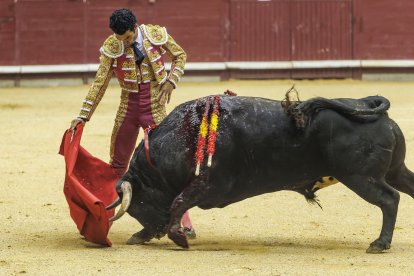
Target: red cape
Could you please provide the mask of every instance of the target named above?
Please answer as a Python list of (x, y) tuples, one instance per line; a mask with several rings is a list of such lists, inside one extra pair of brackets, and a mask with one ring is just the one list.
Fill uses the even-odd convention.
[(83, 124), (78, 124), (76, 131), (72, 139), (72, 130), (67, 130), (64, 134), (60, 148), (59, 154), (64, 155), (66, 166), (66, 171), (64, 187), (64, 193), (69, 206), (71, 216), (76, 224), (80, 234), (84, 236), (86, 240), (95, 243), (108, 246), (113, 245), (107, 237), (111, 224), (108, 219), (114, 215), (114, 209), (108, 211), (104, 208), (118, 198), (115, 188), (115, 184), (118, 179), (112, 168), (108, 164), (93, 156), (83, 148), (80, 144), (83, 128)]

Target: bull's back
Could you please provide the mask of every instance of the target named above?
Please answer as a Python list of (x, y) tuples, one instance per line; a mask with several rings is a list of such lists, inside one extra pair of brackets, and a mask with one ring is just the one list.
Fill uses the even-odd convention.
[[(213, 163), (211, 169), (206, 166), (207, 155), (201, 167), (201, 174), (209, 173), (214, 181), (224, 181), (223, 188), (228, 189), (236, 188), (231, 186), (236, 183), (243, 186), (243, 190), (252, 190), (261, 192), (275, 189), (275, 179), (280, 178), (284, 184), (295, 176), (295, 172), (291, 170), (291, 166), (298, 166), (303, 163), (294, 155), (303, 159), (302, 152), (306, 148), (303, 143), (303, 138), (296, 128), (293, 119), (285, 114), (279, 101), (253, 97), (243, 97), (221, 96), (220, 101), (219, 116)], [(176, 179), (177, 188), (186, 184), (194, 178), (195, 164), (195, 155), (200, 132), (200, 126), (205, 108), (206, 98), (202, 98), (182, 104), (172, 111), (152, 135), (151, 140), (151, 154), (167, 179)]]
[[(252, 196), (289, 188), (294, 185), (305, 183), (307, 179), (315, 177), (317, 173), (312, 161), (312, 150), (307, 145), (307, 141), (304, 137), (303, 132), (297, 129), (293, 119), (285, 114), (279, 101), (260, 98), (244, 97), (227, 97), (222, 99), (221, 106), (222, 110), (220, 115), (216, 151), (213, 160), (213, 166), (210, 170), (210, 179), (216, 183), (222, 190), (223, 200), (230, 200), (237, 201)], [(298, 175), (298, 171), (303, 172)]]

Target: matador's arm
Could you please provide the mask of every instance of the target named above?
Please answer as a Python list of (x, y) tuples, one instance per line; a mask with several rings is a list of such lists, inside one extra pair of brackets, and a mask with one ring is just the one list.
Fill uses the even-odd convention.
[(166, 50), (166, 54), (172, 59), (171, 69), (167, 78), (176, 88), (181, 77), (184, 73), (184, 69), (187, 57), (186, 53), (185, 52), (175, 41), (170, 35), (168, 35), (168, 39), (166, 43), (162, 45), (162, 49)]
[(91, 117), (97, 106), (101, 100), (107, 88), (109, 82), (113, 74), (114, 70), (112, 66), (115, 59), (121, 56), (124, 52), (124, 47), (123, 42), (117, 39), (114, 35), (110, 35), (105, 41), (103, 45), (100, 49), (101, 54), (99, 67), (94, 81), (84, 101), (80, 112), (78, 118), (85, 121), (89, 121)]
[(93, 83), (90, 88), (88, 93), (84, 101), (78, 117), (79, 118), (85, 121), (89, 121), (92, 115), (102, 98), (106, 90), (113, 73), (112, 65), (113, 59), (109, 57), (104, 54), (101, 54), (99, 67)]

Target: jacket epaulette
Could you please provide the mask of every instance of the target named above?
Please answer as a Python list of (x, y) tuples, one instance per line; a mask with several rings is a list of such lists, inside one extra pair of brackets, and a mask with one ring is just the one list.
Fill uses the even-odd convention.
[(166, 28), (158, 25), (153, 25), (149, 24), (147, 25), (143, 25), (143, 31), (144, 29), (145, 37), (154, 45), (161, 45), (165, 44), (168, 40), (168, 34)]
[(124, 52), (124, 46), (122, 41), (118, 40), (115, 36), (116, 35), (110, 35), (105, 41), (103, 45), (100, 49), (101, 54), (103, 54), (111, 58), (117, 58), (121, 56)]

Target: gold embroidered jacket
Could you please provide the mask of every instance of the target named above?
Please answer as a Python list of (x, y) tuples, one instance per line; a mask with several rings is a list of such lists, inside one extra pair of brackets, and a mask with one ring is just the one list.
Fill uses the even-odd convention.
[[(89, 120), (105, 92), (113, 73), (115, 72), (122, 90), (135, 93), (139, 92), (139, 84), (146, 83), (151, 83), (151, 94), (157, 94), (161, 85), (168, 80), (176, 87), (181, 77), (184, 73), (184, 69), (187, 55), (184, 51), (167, 32), (166, 28), (155, 25), (141, 25), (139, 27), (143, 35), (143, 44), (146, 55), (140, 66), (136, 67), (133, 49), (129, 46), (125, 47), (122, 41), (118, 40), (114, 34), (108, 37), (101, 48), (100, 64), (94, 81), (84, 101), (78, 118)], [(164, 59), (165, 53), (172, 61), (170, 73), (167, 73), (164, 63)]]

